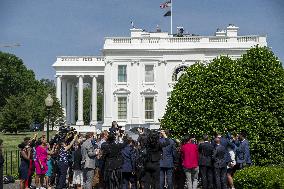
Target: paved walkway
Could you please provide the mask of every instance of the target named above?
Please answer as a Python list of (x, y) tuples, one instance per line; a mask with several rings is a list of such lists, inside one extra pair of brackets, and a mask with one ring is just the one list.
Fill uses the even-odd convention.
[(14, 182), (16, 183), (8, 184), (4, 184), (4, 188), (2, 189), (18, 189), (19, 187), (19, 181)]
[[(9, 184), (4, 184), (4, 188), (2, 189), (18, 189), (19, 187), (19, 182), (18, 179), (15, 183)], [(199, 186), (198, 189), (201, 189)]]

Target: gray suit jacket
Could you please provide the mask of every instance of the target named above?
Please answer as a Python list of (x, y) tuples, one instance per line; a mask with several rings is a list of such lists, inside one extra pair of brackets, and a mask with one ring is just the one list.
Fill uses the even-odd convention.
[(84, 168), (88, 168), (95, 169), (96, 167), (96, 152), (94, 146), (92, 144), (91, 139), (86, 140), (82, 145), (81, 148), (82, 157), (82, 161), (84, 165)]

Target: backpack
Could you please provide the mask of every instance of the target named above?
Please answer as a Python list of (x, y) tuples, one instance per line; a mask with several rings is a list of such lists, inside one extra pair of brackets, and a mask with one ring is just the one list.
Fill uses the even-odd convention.
[(4, 176), (3, 178), (3, 182), (4, 184), (15, 183), (15, 180), (13, 176)]

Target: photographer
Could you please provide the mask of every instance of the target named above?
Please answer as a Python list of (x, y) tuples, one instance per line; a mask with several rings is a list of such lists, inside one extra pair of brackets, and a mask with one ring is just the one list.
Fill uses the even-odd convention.
[(122, 187), (122, 175), (121, 170), (123, 162), (123, 158), (121, 152), (122, 149), (128, 144), (126, 138), (125, 140), (125, 136), (123, 139), (124, 143), (115, 143), (116, 138), (114, 134), (110, 134), (108, 138), (106, 143), (102, 146), (102, 159), (103, 159), (105, 163), (104, 170), (104, 176), (105, 188), (108, 189), (121, 189)]
[[(166, 185), (168, 189), (173, 189), (173, 175), (174, 161), (176, 160), (177, 156), (176, 145), (174, 141), (175, 140), (169, 139), (170, 144), (162, 149), (163, 150), (162, 157), (160, 161), (160, 188), (164, 188)], [(163, 143), (165, 142), (165, 138), (161, 135), (160, 142)], [(167, 130), (165, 130), (166, 135), (169, 135), (169, 131)], [(166, 179), (166, 183), (165, 181)]]
[(132, 138), (127, 138), (127, 141), (128, 145), (123, 148), (121, 153), (122, 153), (123, 160), (122, 171), (123, 189), (128, 189), (129, 187), (129, 183), (131, 183), (131, 189), (136, 189), (137, 187), (137, 181), (135, 173), (135, 163), (136, 165), (135, 157), (134, 140), (133, 142)]
[(118, 125), (116, 121), (113, 121), (112, 124), (111, 128), (109, 128), (109, 133), (112, 134), (116, 135), (118, 130), (119, 130)]
[[(165, 132), (163, 130), (159, 132), (157, 131), (151, 131), (147, 139), (146, 149), (145, 170), (145, 179), (144, 188), (147, 189), (153, 188), (154, 189), (158, 189), (160, 184), (160, 161), (162, 152), (162, 148), (168, 146), (170, 143)], [(165, 140), (165, 142), (161, 142), (159, 141), (160, 137), (160, 134)]]
[(3, 141), (4, 140), (0, 139), (0, 188), (3, 188), (3, 173), (4, 159), (2, 152), (3, 145)]
[(68, 159), (69, 153), (68, 155), (68, 150), (70, 150), (74, 143), (77, 139), (77, 135), (75, 135), (73, 139), (70, 143), (69, 145), (67, 142), (68, 140), (61, 141), (59, 144), (59, 150), (58, 157), (59, 155), (58, 166), (58, 173), (57, 178), (58, 176), (58, 181), (56, 187), (56, 189), (61, 189), (65, 187), (66, 182), (66, 178), (68, 167), (69, 167), (68, 163)]

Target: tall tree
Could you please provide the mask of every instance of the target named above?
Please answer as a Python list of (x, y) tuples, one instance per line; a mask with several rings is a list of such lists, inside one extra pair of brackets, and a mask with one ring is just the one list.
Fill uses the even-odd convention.
[(31, 111), (33, 104), (33, 102), (31, 96), (22, 94), (17, 96), (12, 95), (7, 99), (7, 103), (5, 105), (2, 109), (0, 116), (0, 125), (2, 130), (4, 130), (12, 132), (16, 132), (20, 130), (28, 129), (33, 120), (33, 112)]
[(14, 55), (8, 53), (4, 53), (0, 51), (0, 92), (1, 90), (0, 97), (0, 108), (4, 106), (6, 103), (6, 98), (7, 98), (11, 95), (18, 95), (19, 93), (23, 93), (25, 92), (34, 85), (35, 81), (35, 76), (33, 71), (26, 68), (24, 64), (23, 65), (23, 61)]
[(195, 133), (200, 137), (204, 134), (212, 134), (215, 132), (221, 132), (225, 129), (239, 131), (243, 130), (247, 131), (254, 163), (261, 165), (268, 164), (276, 164), (284, 161), (284, 151), (283, 147), (284, 137), (284, 70), (280, 61), (274, 56), (273, 52), (266, 48), (255, 47), (251, 49), (238, 60), (232, 60), (227, 57), (219, 57), (209, 64), (198, 63), (188, 68), (178, 81), (169, 99), (165, 114), (161, 124), (163, 128), (170, 129), (177, 137), (181, 137), (186, 133)]
[[(0, 112), (1, 121), (0, 122), (0, 127), (13, 131), (17, 130), (28, 129), (31, 123), (37, 123), (44, 124), (46, 119), (47, 114), (44, 100), (50, 93), (55, 99), (55, 85), (53, 80), (43, 79), (39, 81), (36, 80), (33, 71), (27, 69), (23, 63), (21, 59), (20, 59), (14, 55), (0, 52), (0, 98), (0, 108), (2, 108)], [(56, 99), (51, 111), (52, 117), (53, 122), (60, 120), (62, 120), (63, 114), (62, 109), (58, 101)]]

